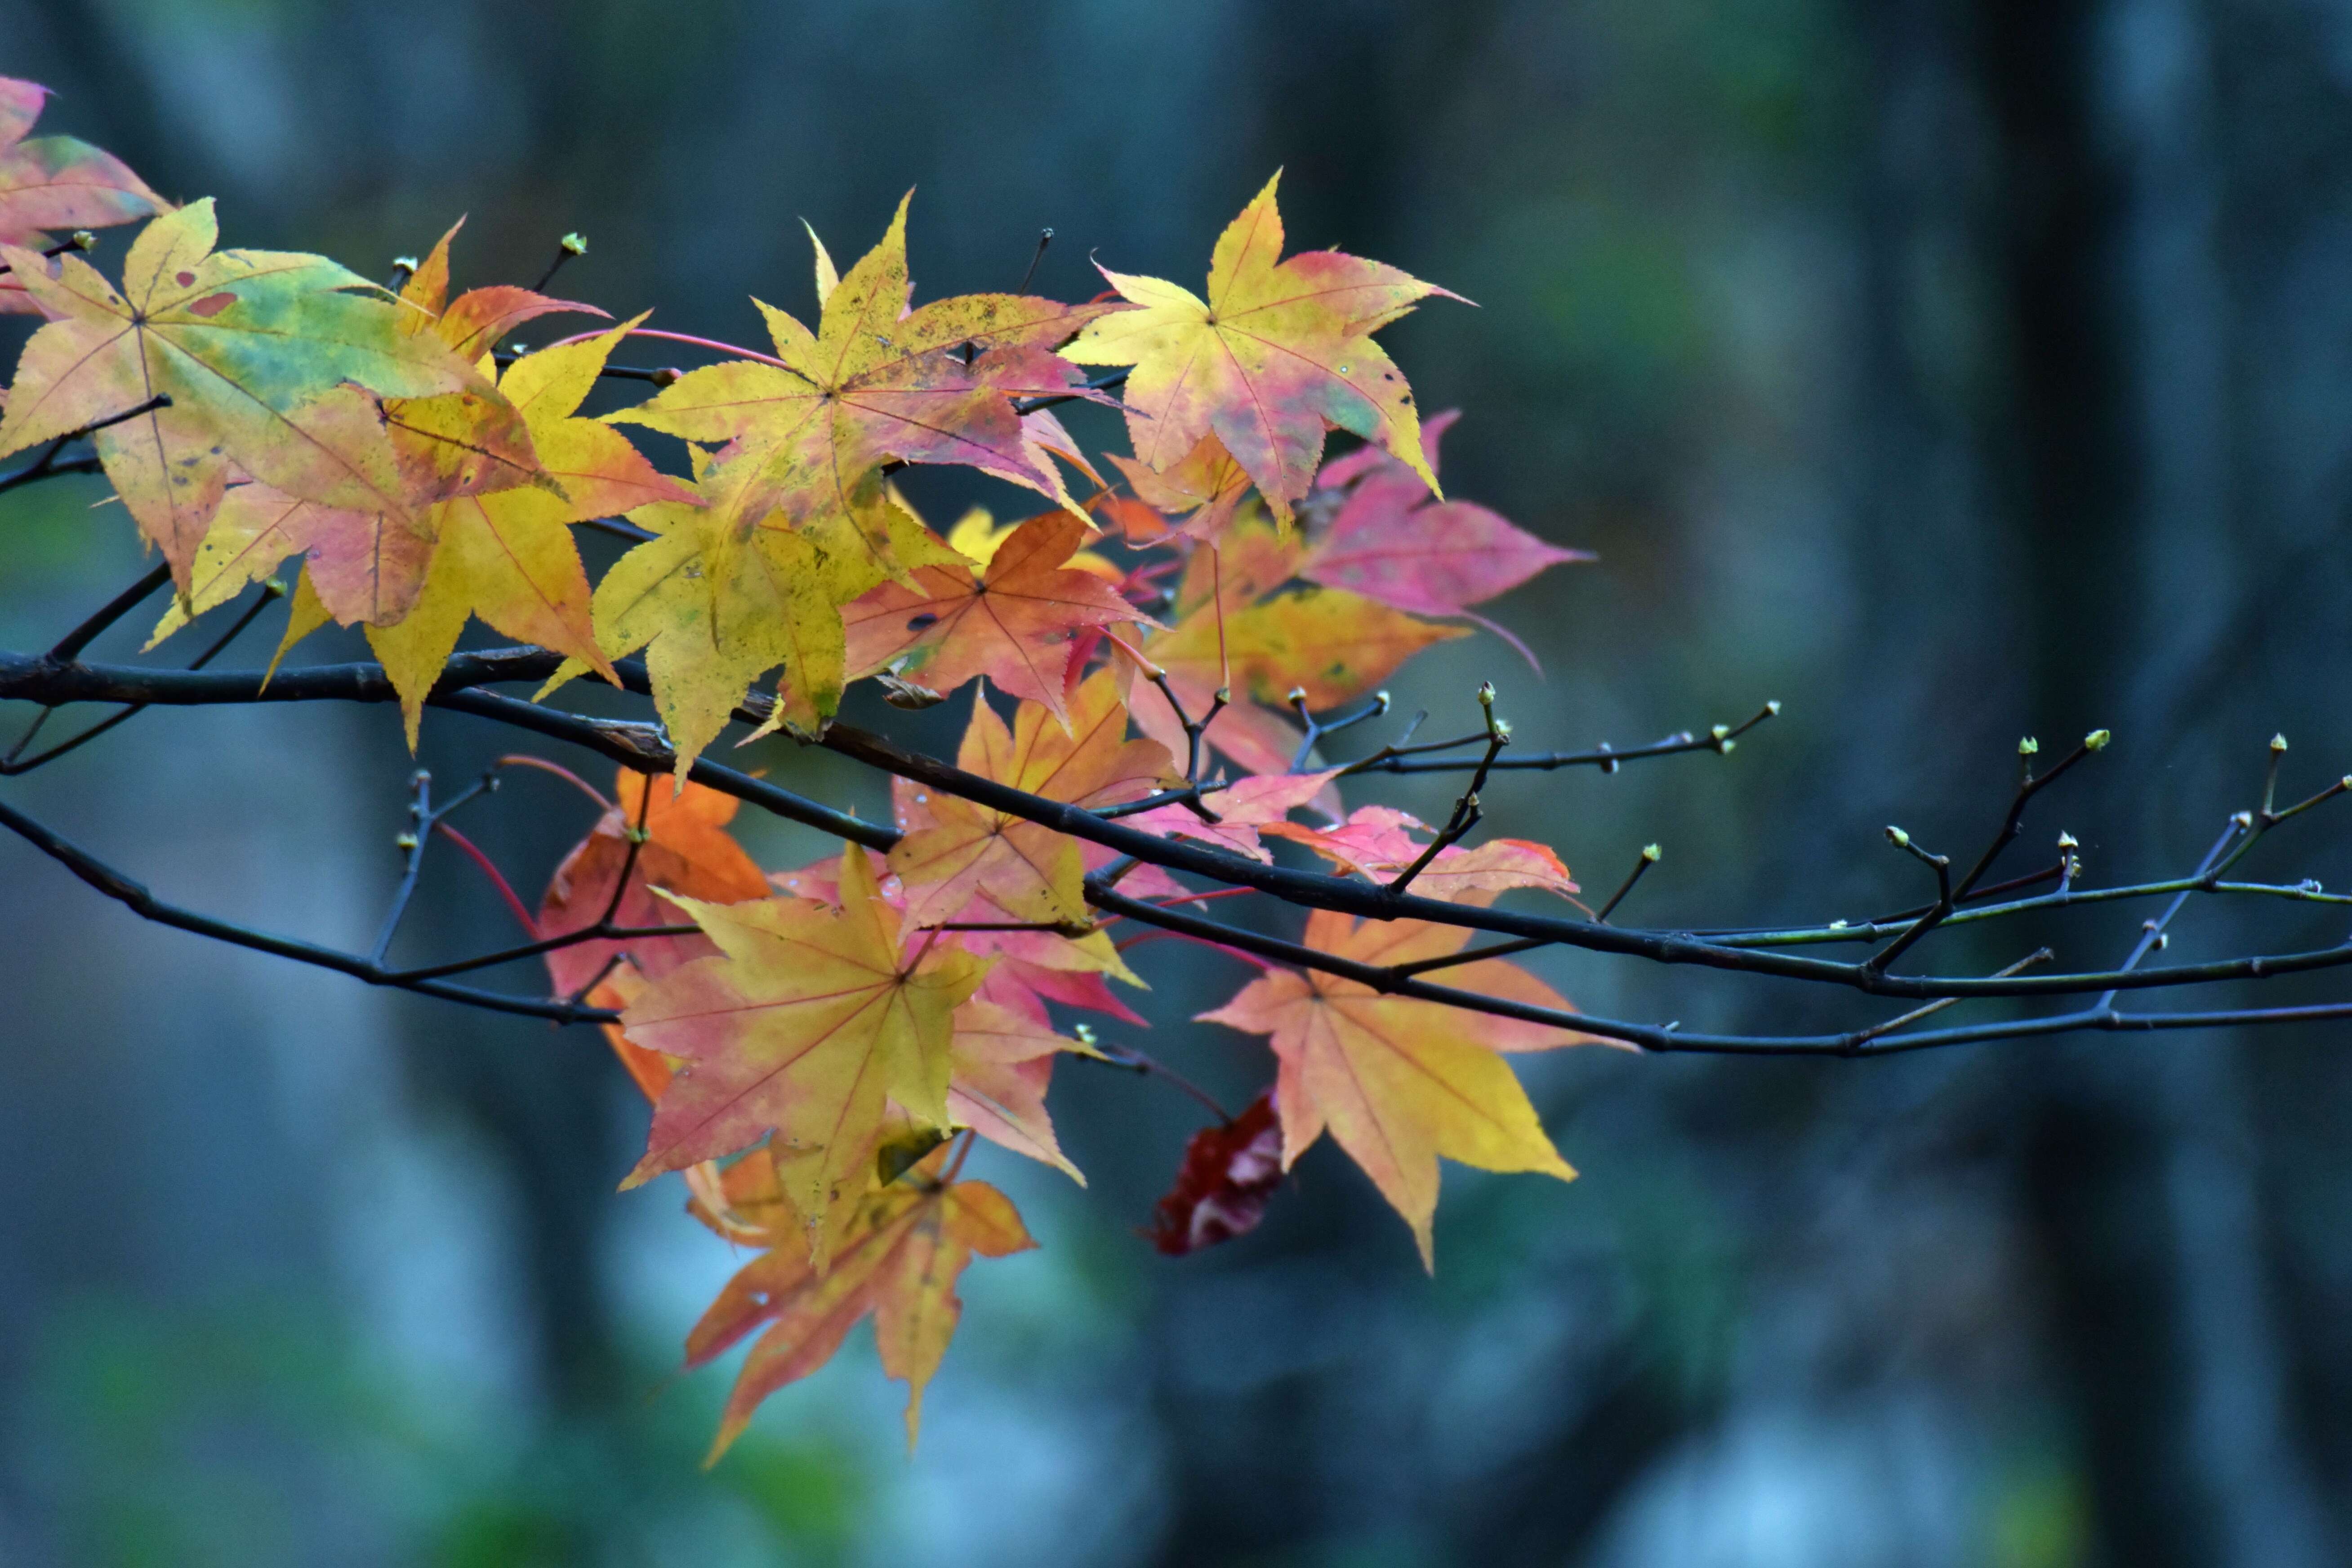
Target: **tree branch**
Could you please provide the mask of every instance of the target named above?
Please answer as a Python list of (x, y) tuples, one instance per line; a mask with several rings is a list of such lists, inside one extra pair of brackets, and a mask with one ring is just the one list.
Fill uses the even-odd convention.
[[(1257, 889), (1296, 905), (1381, 919), (1410, 918), (1657, 962), (1832, 984), (1872, 994), (1916, 999), (2079, 994), (2269, 977), (2352, 965), (2352, 946), (2236, 958), (2191, 966), (2004, 977), (1875, 974), (1861, 964), (1827, 962), (1672, 931), (1617, 927), (1570, 917), (1442, 902), (1337, 876), (1287, 869), (1180, 838), (1161, 838), (1073, 805), (1039, 797), (917, 753), (853, 726), (835, 723), (818, 744), (854, 760), (1166, 868)], [(26, 656), (0, 654), (0, 697), (47, 702), (89, 700), (185, 704), (319, 700), (391, 701), (395, 695), (380, 668), (372, 664), (316, 667), (280, 674), (263, 691), (257, 672), (188, 672), (92, 665), (49, 666)], [(643, 773), (667, 772), (674, 755), (654, 727), (578, 716), (474, 689), (492, 681), (544, 679), (557, 657), (540, 650), (496, 650), (453, 657), (430, 702), (586, 747)], [(897, 833), (706, 761), (698, 761), (689, 777), (788, 818), (878, 849), (896, 842)], [(643, 666), (624, 660), (621, 672), (631, 689), (646, 690)], [(751, 722), (765, 716), (749, 703), (740, 712)]]

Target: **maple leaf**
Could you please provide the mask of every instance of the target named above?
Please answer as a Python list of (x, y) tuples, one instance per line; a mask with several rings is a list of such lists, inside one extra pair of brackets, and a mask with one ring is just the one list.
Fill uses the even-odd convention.
[(369, 281), (317, 255), (215, 249), (214, 205), (208, 198), (154, 218), (130, 246), (119, 292), (78, 256), (50, 258), (0, 245), (0, 257), (51, 320), (26, 343), (0, 429), (1, 456), (168, 395), (172, 404), (98, 431), (92, 440), (110, 479), (143, 531), (161, 548), (184, 595), (198, 547), (211, 525), (232, 466), (289, 496), (356, 510), (413, 516), (408, 485), (375, 397), (426, 395), (483, 386), (481, 375), (435, 337), (405, 332), (396, 306), (351, 290), (373, 289)]
[[(186, 602), (168, 609), (150, 642), (151, 647), (196, 616), (230, 602), (295, 553), (305, 555), (304, 574), (320, 604), (341, 624), (395, 625), (414, 606), (433, 558), (440, 519), (429, 508), (436, 501), (530, 484), (593, 509), (588, 516), (620, 511), (658, 494), (676, 494), (613, 430), (591, 421), (568, 421), (562, 428), (569, 449), (543, 459), (537, 450), (527, 417), (499, 384), (485, 384), (426, 398), (385, 398), (383, 414), (413, 512), (379, 512), (322, 505), (257, 482), (230, 486), (193, 566)], [(400, 331), (412, 337), (430, 333), (461, 357), (477, 360), (517, 324), (551, 312), (605, 314), (596, 308), (508, 287), (474, 289), (447, 303), (449, 249), (463, 220), (446, 233), (401, 290)], [(616, 463), (637, 478), (657, 479), (574, 498), (570, 487), (596, 486), (597, 469)], [(539, 368), (541, 374), (569, 361), (576, 374), (586, 356), (570, 355)], [(531, 378), (509, 375), (515, 387), (539, 390)], [(583, 444), (608, 461), (581, 461)]]
[[(1268, 1037), (1279, 1062), (1276, 1098), (1282, 1126), (1282, 1167), (1286, 1171), (1328, 1129), (1412, 1229), (1425, 1267), (1433, 1268), (1433, 1221), (1439, 1187), (1438, 1156), (1493, 1171), (1542, 1173), (1570, 1181), (1575, 1174), (1549, 1140), (1515, 1075), (1498, 1053), (1549, 1049), (1588, 1038), (1567, 1029), (1464, 1011), (1419, 999), (1382, 994), (1361, 984), (1326, 973), (1277, 970), (1253, 981), (1223, 1006), (1199, 1017)], [(1380, 966), (1450, 956), (1469, 941), (1469, 931), (1413, 921), (1362, 921), (1324, 910), (1310, 914), (1304, 942), (1318, 951)], [(1448, 970), (1447, 984), (1476, 994), (1566, 1010), (1568, 1004), (1542, 982), (1506, 961), (1489, 958)]]
[[(966, 930), (955, 933), (961, 945), (975, 958), (988, 962), (988, 973), (976, 996), (1009, 1007), (1043, 1026), (1047, 1022), (1046, 1001), (1101, 1010), (1139, 1026), (1144, 1022), (1103, 989), (1105, 978), (1115, 978), (1142, 989), (1146, 983), (1126, 964), (1107, 931), (1096, 930), (1077, 938), (1045, 930)], [(770, 877), (770, 881), (782, 891), (834, 904), (840, 901), (831, 859)], [(919, 787), (894, 779), (894, 806), (902, 834), (937, 826)], [(907, 892), (901, 880), (889, 872), (887, 858), (877, 856), (877, 875), (886, 898), (903, 912)], [(958, 912), (971, 921), (1011, 923), (1010, 914), (978, 897)]]
[[(1328, 521), (1310, 531), (1312, 541), (1298, 566), (1298, 575), (1315, 583), (1349, 590), (1402, 610), (1437, 616), (1460, 615), (1531, 578), (1550, 565), (1595, 560), (1590, 552), (1562, 549), (1528, 534), (1492, 510), (1475, 503), (1438, 500), (1412, 468), (1368, 446), (1324, 466), (1315, 495), (1334, 500)], [(1432, 418), (1423, 433), (1432, 471), (1435, 471), (1439, 439), (1458, 415), (1452, 410)]]
[(618, 683), (594, 634), (590, 587), (569, 524), (616, 511), (692, 498), (691, 490), (656, 470), (618, 432), (597, 421), (573, 416), (613, 348), (635, 327), (632, 321), (589, 339), (524, 356), (505, 371), (499, 391), (521, 412), (553, 489), (528, 486), (438, 502), (432, 517), (435, 543), (422, 587), (410, 612), (392, 626), (367, 625), (366, 636), (398, 693), (412, 751), (423, 704), (470, 616), (477, 616), (506, 636), (576, 658)]
[(1180, 1257), (1254, 1231), (1285, 1175), (1281, 1135), (1272, 1089), (1256, 1097), (1231, 1123), (1202, 1129), (1190, 1139), (1174, 1186), (1155, 1205), (1154, 1224), (1149, 1235), (1160, 1253)]
[(1423, 457), (1412, 394), (1400, 371), (1370, 336), (1433, 293), (1458, 298), (1391, 267), (1334, 251), (1307, 252), (1278, 262), (1285, 237), (1276, 201), (1278, 173), (1225, 230), (1213, 250), (1205, 299), (1166, 280), (1102, 271), (1120, 295), (1140, 308), (1092, 321), (1062, 353), (1081, 364), (1133, 364), (1123, 395), (1135, 458), (1153, 471), (1176, 468), (1212, 433), (1285, 522), (1310, 487), (1328, 428), (1344, 428), (1381, 446), (1436, 486)]
[(656, 1105), (646, 1152), (625, 1185), (746, 1147), (772, 1132), (779, 1150), (795, 1156), (785, 1195), (808, 1225), (821, 1267), (831, 1217), (855, 1207), (865, 1191), (865, 1162), (882, 1124), (886, 1101), (896, 1100), (920, 1128), (947, 1129), (951, 1015), (980, 983), (982, 966), (950, 941), (928, 940), (914, 958), (901, 953), (899, 915), (881, 897), (865, 850), (850, 845), (840, 861), (838, 906), (786, 897), (721, 906), (671, 895), (720, 949), (721, 956), (693, 961), (651, 984), (622, 1017), (629, 1040), (686, 1061)]
[[(1342, 589), (1317, 586), (1279, 592), (1296, 574), (1302, 546), (1295, 532), (1280, 532), (1262, 516), (1244, 515), (1231, 524), (1221, 545), (1195, 549), (1179, 585), (1171, 628), (1146, 638), (1139, 651), (1165, 672), (1171, 689), (1192, 717), (1204, 716), (1221, 687), (1263, 706), (1236, 701), (1208, 726), (1207, 739), (1217, 750), (1255, 774), (1286, 773), (1299, 739), (1297, 728), (1266, 709), (1287, 705), (1295, 689), (1318, 709), (1348, 700), (1376, 686), (1423, 647), (1467, 635), (1466, 629), (1425, 621)], [(1173, 750), (1183, 743), (1183, 725), (1156, 686), (1147, 686), (1124, 664), (1136, 725)]]
[[(631, 521), (658, 536), (631, 550), (599, 581), (592, 605), (597, 641), (614, 658), (645, 648), (654, 697), (677, 753), (679, 777), (719, 734), (752, 684), (779, 665), (786, 667), (770, 727), (787, 724), (810, 734), (818, 731), (837, 708), (845, 677), (846, 647), (841, 608), (880, 581), (884, 574), (849, 520), (835, 518), (764, 534), (760, 548), (742, 554), (742, 569), (724, 574), (713, 563), (724, 552), (725, 520), (707, 506), (660, 502), (629, 511)], [(870, 478), (886, 512), (892, 552), (898, 560), (926, 566), (961, 559)], [(587, 666), (570, 662), (538, 694), (541, 698)], [(698, 491), (723, 466), (698, 456)]]
[[(655, 790), (646, 775), (621, 767), (615, 780), (616, 803), (558, 866), (544, 894), (537, 920), (541, 938), (562, 936), (598, 923), (610, 910), (612, 925), (640, 929), (678, 924), (676, 910), (655, 892), (655, 889), (719, 905), (764, 898), (771, 890), (763, 875), (726, 828), (741, 804), (737, 797), (688, 782), (682, 791)], [(638, 972), (659, 980), (685, 963), (717, 952), (707, 938), (694, 935), (585, 942), (545, 954), (554, 994), (568, 996), (591, 984), (613, 960), (625, 953)], [(632, 858), (630, 837), (641, 830), (643, 837)], [(625, 866), (629, 869), (626, 887), (619, 885)]]
[[(657, 1102), (671, 1082), (677, 1064), (675, 1059), (661, 1052), (631, 1043), (618, 1023), (604, 1022), (599, 1026), (606, 1041), (649, 1103)], [(647, 983), (634, 964), (624, 959), (596, 981), (583, 998), (588, 1005), (622, 1013), (641, 996)]]
[[(525, 419), (498, 386), (489, 386), (422, 399), (386, 399), (384, 419), (414, 494), (422, 500), (440, 500), (544, 480)], [(565, 310), (604, 316), (602, 310), (509, 287), (476, 289), (448, 301), (449, 249), (464, 222), (462, 218), (446, 232), (401, 288), (402, 330), (412, 336), (431, 334), (469, 363), (479, 361), (511, 328), (541, 315)], [(397, 615), (373, 617), (387, 625)]]
[[(1500, 838), (1468, 847), (1449, 845), (1415, 875), (1410, 890), (1425, 897), (1458, 902), (1514, 889), (1535, 888), (1570, 898), (1580, 889), (1553, 850), (1530, 840)], [(1409, 814), (1389, 806), (1369, 805), (1359, 808), (1344, 823), (1325, 829), (1277, 820), (1264, 825), (1262, 832), (1302, 843), (1339, 865), (1375, 881), (1389, 882), (1418, 860), (1426, 844), (1412, 837), (1410, 830), (1427, 831), (1426, 826)]]
[(1063, 1052), (1096, 1056), (1091, 1047), (1053, 1032), (1040, 1006), (1029, 1011), (976, 995), (963, 1003), (955, 1015), (949, 1108), (955, 1121), (1001, 1146), (1061, 1170), (1083, 1187), (1086, 1178), (1060, 1151), (1045, 1102), (1055, 1057)]
[(1066, 566), (1089, 531), (1083, 520), (1063, 511), (1034, 516), (992, 547), (980, 573), (961, 565), (931, 565), (914, 572), (911, 584), (882, 583), (843, 609), (848, 675), (854, 679), (884, 670), (944, 695), (982, 675), (1012, 697), (1042, 704), (1058, 721), (1068, 721), (1064, 694), (1074, 635), (1081, 629), (1133, 622), (1154, 625), (1098, 575)]
[(1189, 455), (1161, 472), (1131, 458), (1109, 453), (1109, 459), (1127, 479), (1137, 498), (1160, 513), (1183, 515), (1171, 532), (1213, 543), (1221, 538), (1251, 488), (1252, 479), (1223, 447), (1213, 433), (1203, 435)]
[(688, 1336), (688, 1366), (702, 1365), (763, 1325), (728, 1400), (708, 1464), (724, 1453), (767, 1395), (811, 1373), (829, 1361), (854, 1325), (871, 1312), (884, 1373), (908, 1384), (907, 1423), (910, 1450), (919, 1434), (921, 1401), (959, 1323), (961, 1305), (955, 1288), (974, 1253), (997, 1258), (1035, 1247), (1012, 1202), (989, 1184), (942, 1175), (943, 1148), (900, 1178), (865, 1196), (830, 1269), (819, 1273), (800, 1247), (781, 1245), (748, 1264), (732, 1278)]
[[(61, 135), (26, 139), (43, 110), (49, 89), (30, 81), (0, 77), (0, 243), (36, 250), (46, 246), (53, 230), (95, 229), (152, 216), (171, 207), (118, 159), (76, 138)], [(27, 312), (38, 310), (14, 272), (0, 276), (0, 311)]]
[[(1061, 479), (1036, 450), (1012, 398), (1072, 393), (1083, 378), (1051, 349), (1116, 305), (1071, 306), (1024, 296), (989, 294), (950, 297), (909, 311), (904, 231), (909, 192), (879, 244), (836, 281), (819, 245), (822, 316), (814, 333), (792, 316), (757, 300), (777, 352), (772, 363), (740, 359), (692, 371), (636, 408), (608, 416), (699, 443), (733, 443), (740, 454), (721, 510), (728, 541), (759, 546), (763, 537), (829, 518), (860, 519), (864, 482), (886, 461), (971, 466), (1066, 501)], [(886, 535), (865, 529), (877, 563), (895, 574)], [(732, 548), (712, 562), (722, 577), (736, 569)], [(967, 345), (982, 352), (969, 361), (956, 351)]]
[[(908, 919), (928, 926), (952, 920), (975, 895), (982, 895), (1014, 919), (1085, 925), (1088, 920), (1081, 886), (1083, 861), (1076, 841), (1038, 825), (957, 797), (937, 796), (929, 803), (934, 825), (909, 833), (890, 851), (889, 865), (908, 888)], [(958, 755), (964, 770), (1046, 798), (1090, 807), (1141, 797), (1158, 784), (1181, 784), (1166, 749), (1154, 741), (1127, 739), (1128, 718), (1113, 673), (1106, 668), (1084, 681), (1069, 704), (1066, 729), (1055, 725), (1041, 705), (1021, 703), (1010, 731), (980, 691)]]

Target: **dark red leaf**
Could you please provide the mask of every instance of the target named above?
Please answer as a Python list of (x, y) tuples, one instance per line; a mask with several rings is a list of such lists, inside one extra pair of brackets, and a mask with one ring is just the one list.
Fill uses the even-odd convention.
[(1247, 1233), (1256, 1226), (1284, 1174), (1281, 1158), (1282, 1140), (1272, 1091), (1269, 1088), (1228, 1125), (1202, 1129), (1190, 1142), (1174, 1186), (1156, 1205), (1154, 1226), (1149, 1234), (1160, 1253), (1185, 1255)]

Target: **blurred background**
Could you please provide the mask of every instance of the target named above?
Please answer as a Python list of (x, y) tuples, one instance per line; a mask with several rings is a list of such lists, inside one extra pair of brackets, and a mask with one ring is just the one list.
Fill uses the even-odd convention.
[[(1880, 827), (1969, 857), (1999, 821), (2025, 733), (2050, 757), (2101, 724), (2116, 744), (2035, 809), (2016, 871), (2072, 830), (2096, 880), (2179, 874), (2259, 788), (2269, 736), (2287, 734), (2286, 799), (2352, 768), (2344, 606), (2352, 601), (2352, 6), (2336, 0), (1359, 0), (634, 5), (614, 0), (0, 0), (6, 70), (58, 89), (43, 126), (100, 142), (175, 199), (218, 195), (226, 243), (322, 250), (376, 276), (467, 213), (458, 281), (530, 281), (568, 229), (592, 241), (559, 290), (680, 330), (751, 341), (750, 294), (811, 310), (804, 216), (845, 261), (868, 247), (909, 184), (919, 296), (1013, 286), (1048, 225), (1041, 291), (1090, 295), (1088, 259), (1197, 284), (1216, 231), (1278, 165), (1291, 241), (1383, 258), (1480, 302), (1431, 305), (1385, 336), (1427, 407), (1467, 410), (1444, 448), (1448, 489), (1599, 556), (1490, 605), (1542, 658), (1540, 678), (1489, 635), (1433, 652), (1396, 687), (1445, 727), (1488, 678), (1528, 744), (1627, 743), (1788, 704), (1735, 752), (1597, 774), (1515, 774), (1489, 792), (1490, 828), (1547, 838), (1603, 894), (1653, 840), (1665, 856), (1620, 920), (1671, 926), (1872, 915), (1929, 891)], [(683, 1331), (738, 1260), (684, 1215), (675, 1183), (617, 1194), (646, 1112), (594, 1032), (480, 1016), (145, 927), (12, 840), (1, 845), (0, 1563), (43, 1564), (1300, 1564), (1867, 1565), (2326, 1564), (2352, 1552), (2352, 1068), (2339, 1029), (2035, 1041), (1856, 1064), (1643, 1059), (1594, 1049), (1523, 1063), (1576, 1184), (1448, 1172), (1434, 1279), (1352, 1165), (1318, 1149), (1255, 1236), (1193, 1259), (1160, 1259), (1136, 1235), (1202, 1113), (1160, 1085), (1066, 1065), (1054, 1110), (1089, 1188), (983, 1150), (1045, 1246), (966, 1276), (967, 1313), (911, 1461), (865, 1332), (824, 1374), (775, 1398), (714, 1474), (695, 1468), (730, 1372), (677, 1373)], [(364, 948), (395, 879), (407, 758), (384, 710), (160, 711), (5, 793), (169, 896), (273, 928)], [(80, 480), (17, 493), (0, 518), (0, 645), (41, 647), (140, 569), (130, 527)], [(1772, 1032), (1880, 1017), (1849, 999), (1559, 954), (1536, 967), (1596, 1012)], [(1133, 1037), (1238, 1104), (1270, 1075), (1258, 1041), (1188, 1022), (1247, 972), (1167, 944)], [(593, 814), (561, 785), (520, 780), (464, 826), (533, 889)], [(2143, 910), (1944, 941), (1939, 969), (1989, 972), (2046, 941), (2084, 968), (2121, 958)], [(2174, 928), (2179, 959), (2341, 941), (2342, 918), (2198, 906)], [(509, 941), (497, 903), (445, 856), (404, 939), (419, 956)], [(2349, 825), (2321, 811), (2265, 844), (2252, 871), (2352, 881)], [(745, 754), (792, 787), (884, 812), (878, 782), (779, 742)], [(431, 713), (422, 762), (457, 780), (509, 742)], [(909, 487), (936, 521), (975, 499), (1017, 516), (1021, 495), (927, 473)], [(901, 716), (857, 700), (850, 716), (940, 748), (954, 715)], [(763, 865), (794, 865), (825, 845), (746, 821)], [(1442, 812), (1443, 780), (1352, 794)]]

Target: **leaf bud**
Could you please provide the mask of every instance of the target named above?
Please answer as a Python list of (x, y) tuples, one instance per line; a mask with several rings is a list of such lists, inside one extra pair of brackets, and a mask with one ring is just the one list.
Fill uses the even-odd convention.
[(1662, 858), (1662, 853), (1660, 846), (1654, 842), (1644, 847), (1641, 852), (1641, 859), (1646, 864), (1655, 864)]
[(1829, 924), (1828, 929), (1833, 931), (1843, 931), (1848, 929), (1850, 923), (1843, 919), (1832, 920)]
[(1710, 733), (1713, 739), (1719, 743), (1727, 740), (1730, 733), (1728, 725), (1717, 723), (1711, 727)]
[(1213, 695), (1213, 701), (1220, 706), (1229, 705), (1233, 700), (1230, 686), (1220, 686)]
[(2288, 743), (2282, 731), (2273, 735), (2269, 743), (2269, 749), (2273, 754), (2282, 753), (2288, 750)]
[(264, 580), (263, 585), (266, 592), (272, 597), (282, 597), (289, 591), (282, 578), (273, 575)]
[(1482, 681), (1477, 690), (1477, 700), (1483, 706), (1491, 708), (1496, 699), (1496, 689), (1491, 681)]
[(2232, 815), (2230, 820), (2232, 825), (2241, 829), (2250, 828), (2252, 821), (2252, 813), (2245, 809)]
[(577, 232), (570, 232), (563, 236), (559, 244), (562, 251), (572, 257), (585, 256), (589, 247), (585, 237)]
[(2056, 841), (2057, 847), (2063, 850), (2072, 850), (2079, 847), (2079, 843), (2070, 832), (2062, 830)]
[(1885, 829), (1885, 836), (1891, 844), (1898, 847), (1908, 847), (1911, 842), (1909, 835), (1903, 829), (1896, 826), (1889, 825)]
[(69, 236), (69, 240), (73, 248), (79, 251), (87, 252), (94, 248), (96, 242), (96, 236), (89, 229), (78, 229)]
[(2018, 755), (2022, 756), (2031, 756), (2038, 754), (2040, 749), (2038, 740), (2031, 735), (2021, 739), (2018, 744)]
[(2083, 743), (2085, 750), (2095, 752), (2103, 751), (2112, 740), (2111, 731), (2103, 728), (2092, 731), (2084, 737)]
[(1782, 702), (1776, 699), (1769, 700), (1765, 705), (1765, 709), (1768, 713), (1777, 717), (1782, 710)]
[(1380, 714), (1385, 714), (1391, 706), (1391, 693), (1386, 689), (1381, 689), (1374, 694), (1375, 711)]
[(395, 837), (394, 841), (395, 847), (404, 852), (415, 850), (419, 842), (418, 836), (412, 832), (403, 832)]
[(393, 264), (395, 270), (414, 275), (420, 264), (415, 256), (401, 256), (394, 258)]
[(1508, 720), (1495, 720), (1492, 726), (1493, 738), (1499, 740), (1507, 740), (1512, 735), (1512, 728)]
[(1300, 686), (1295, 686), (1286, 693), (1286, 701), (1295, 706), (1305, 703), (1308, 695), (1306, 689)]

